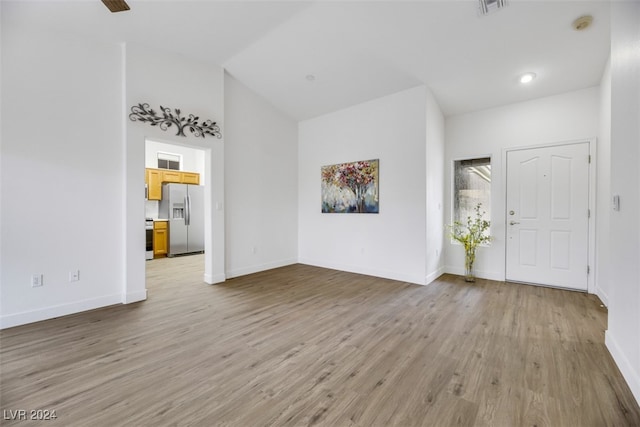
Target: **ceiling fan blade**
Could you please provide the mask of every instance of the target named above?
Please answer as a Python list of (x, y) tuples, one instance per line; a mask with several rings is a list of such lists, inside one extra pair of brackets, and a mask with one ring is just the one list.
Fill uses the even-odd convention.
[(129, 6), (127, 4), (124, 0), (102, 0), (102, 1), (108, 9), (112, 12), (118, 12), (130, 10)]

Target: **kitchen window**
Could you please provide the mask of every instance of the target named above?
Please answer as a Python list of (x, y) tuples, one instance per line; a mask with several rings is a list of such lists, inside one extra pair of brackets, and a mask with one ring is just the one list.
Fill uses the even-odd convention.
[(158, 168), (163, 169), (177, 170), (181, 170), (181, 155), (177, 154), (158, 152), (157, 155)]

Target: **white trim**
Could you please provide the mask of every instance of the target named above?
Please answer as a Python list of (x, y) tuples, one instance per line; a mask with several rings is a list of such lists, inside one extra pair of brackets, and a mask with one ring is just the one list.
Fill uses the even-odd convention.
[(147, 291), (146, 289), (143, 291), (133, 292), (124, 294), (123, 297), (122, 303), (124, 304), (128, 304), (137, 302), (142, 301), (147, 299)]
[(298, 259), (284, 259), (286, 260), (275, 261), (241, 268), (233, 270), (227, 271), (227, 277), (230, 278), (251, 274), (272, 269), (286, 266), (296, 264)]
[[(503, 282), (505, 281), (504, 274), (500, 272), (494, 272), (474, 269), (474, 275), (478, 278)], [(465, 274), (464, 268), (457, 266), (446, 266), (444, 271), (448, 274), (451, 274), (460, 276), (464, 276)]]
[(445, 269), (443, 265), (435, 271), (425, 277), (425, 285), (428, 285), (445, 273)]
[[(503, 148), (502, 153), (502, 182), (503, 186), (502, 191), (505, 203), (505, 210), (507, 205), (507, 155), (509, 152), (533, 149), (588, 143), (591, 160), (589, 167), (589, 185), (588, 192), (589, 202), (588, 202), (591, 215), (588, 221), (588, 258), (587, 262), (590, 267), (590, 272), (587, 277), (587, 292), (593, 294), (597, 293), (595, 282), (596, 273), (595, 275), (596, 227), (596, 166), (596, 137), (572, 140), (517, 147)], [(506, 242), (505, 238), (504, 265), (504, 280), (506, 280), (507, 259)]]
[(597, 284), (596, 286), (595, 293), (606, 307), (609, 307), (608, 294), (601, 289)]
[(127, 268), (128, 246), (127, 234), (129, 225), (127, 219), (128, 212), (127, 187), (128, 182), (127, 177), (127, 144), (128, 140), (127, 135), (127, 86), (126, 88), (127, 81), (126, 77), (127, 71), (127, 45), (123, 41), (120, 45), (121, 67), (121, 122), (121, 146), (122, 152), (121, 159), (123, 167), (122, 172), (122, 177), (121, 190), (124, 202), (122, 205), (121, 218), (121, 237), (122, 241), (121, 262), (123, 266), (121, 278), (122, 282), (122, 300), (125, 301), (128, 287), (128, 272)]
[(303, 264), (336, 270), (378, 277), (420, 285), (425, 285), (425, 277), (415, 276), (409, 275), (402, 273), (384, 270), (373, 269), (366, 267), (362, 267), (353, 265), (329, 262), (311, 260), (302, 257), (298, 262)]
[(211, 285), (224, 282), (226, 278), (224, 274), (220, 274), (216, 275), (205, 274), (203, 278), (204, 282), (210, 285)]
[(596, 280), (596, 240), (597, 194), (597, 138), (594, 137), (587, 140), (589, 143), (589, 154), (590, 158), (589, 171), (589, 209), (590, 215), (588, 223), (589, 223), (588, 237), (589, 241), (588, 248), (588, 264), (590, 270), (588, 276), (588, 287), (587, 292), (593, 294), (597, 293)]
[(620, 371), (627, 383), (638, 404), (640, 404), (640, 373), (637, 369), (639, 367), (634, 367), (625, 355), (625, 353), (621, 350), (612, 334), (607, 330), (605, 333), (605, 344)]
[(105, 296), (73, 302), (73, 303), (58, 305), (36, 310), (29, 311), (8, 315), (0, 316), (0, 329), (8, 328), (31, 323), (68, 315), (113, 305), (121, 304), (123, 295), (121, 294), (114, 294)]

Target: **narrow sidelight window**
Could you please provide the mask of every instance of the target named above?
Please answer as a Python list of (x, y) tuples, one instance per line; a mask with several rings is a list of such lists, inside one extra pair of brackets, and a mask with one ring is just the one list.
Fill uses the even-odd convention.
[(458, 160), (454, 162), (454, 183), (453, 206), (453, 220), (466, 223), (469, 216), (474, 218), (475, 214), (474, 210), (478, 203), (482, 204), (481, 211), (486, 211), (485, 220), (491, 220), (491, 158), (487, 157), (481, 158), (462, 160)]

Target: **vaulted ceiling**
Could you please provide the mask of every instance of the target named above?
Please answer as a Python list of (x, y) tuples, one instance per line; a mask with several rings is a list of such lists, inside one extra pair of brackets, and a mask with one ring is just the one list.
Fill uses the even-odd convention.
[[(303, 120), (415, 86), (426, 85), (433, 91), (445, 115), (457, 114), (598, 85), (610, 53), (609, 1), (556, 0), (552, 1), (510, 0), (508, 6), (486, 16), (479, 16), (477, 1), (466, 0), (416, 1), (248, 1), (128, 0), (131, 11), (112, 13), (98, 0), (5, 1), (1, 2), (3, 18), (40, 28), (109, 42), (133, 42), (168, 50), (201, 61), (223, 66), (229, 73), (293, 118)], [(584, 31), (575, 31), (571, 24), (578, 16), (593, 15), (593, 25)], [(523, 72), (534, 72), (538, 76), (531, 85), (523, 86), (517, 79)]]

